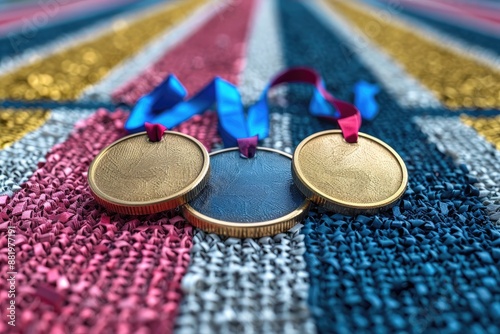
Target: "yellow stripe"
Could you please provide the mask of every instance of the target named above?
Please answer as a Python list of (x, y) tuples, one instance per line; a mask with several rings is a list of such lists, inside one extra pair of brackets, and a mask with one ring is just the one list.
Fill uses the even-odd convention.
[(487, 140), (496, 146), (497, 149), (500, 150), (500, 116), (492, 117), (477, 117), (462, 116), (461, 119), (463, 123), (474, 128), (475, 130)]
[(107, 74), (109, 70), (128, 57), (136, 53), (147, 43), (166, 29), (173, 26), (182, 20), (191, 12), (206, 0), (182, 0), (165, 6), (149, 15), (131, 23), (120, 21), (114, 22), (112, 31), (94, 40), (88, 41), (41, 60), (0, 77), (0, 99), (29, 100), (39, 99), (62, 100), (74, 100), (88, 86), (97, 82)]
[(4, 109), (0, 111), (0, 128), (1, 132), (0, 139), (0, 149), (4, 149), (23, 137), (26, 134), (37, 129), (44, 124), (50, 116), (50, 112), (41, 110), (24, 110)]
[(404, 66), (407, 72), (417, 78), (426, 86), (447, 106), (452, 109), (477, 107), (478, 108), (500, 108), (500, 73), (499, 72), (464, 55), (458, 54), (411, 31), (411, 27), (391, 23), (395, 17), (387, 16), (379, 16), (369, 13), (370, 9), (373, 13), (376, 10), (343, 1), (328, 0), (329, 5), (342, 14), (397, 61)]

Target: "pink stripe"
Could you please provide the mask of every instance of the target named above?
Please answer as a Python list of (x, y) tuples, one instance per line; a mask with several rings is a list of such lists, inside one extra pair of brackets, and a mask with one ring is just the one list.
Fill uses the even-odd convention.
[[(88, 167), (91, 161), (100, 150), (124, 135), (123, 124), (128, 114), (118, 111), (112, 114), (100, 109), (96, 114), (75, 127), (75, 131), (65, 143), (55, 146), (47, 156), (46, 161), (11, 199), (0, 198), (0, 230), (4, 232), (9, 224), (17, 226), (17, 266), (17, 329), (22, 332), (102, 332), (107, 329), (116, 332), (172, 332), (181, 299), (180, 282), (187, 269), (192, 241), (192, 227), (173, 211), (154, 215), (137, 217), (114, 214), (99, 206), (91, 196), (86, 178)], [(170, 71), (175, 71), (192, 93), (200, 88), (217, 74), (235, 83), (242, 67), (249, 21), (254, 4), (254, 0), (244, 0), (231, 5), (197, 33), (134, 81), (140, 88), (128, 86), (133, 101), (156, 85)], [(217, 137), (217, 121), (215, 113), (207, 112), (202, 116), (198, 115), (174, 129), (197, 137), (209, 150)], [(0, 294), (0, 306), (8, 305), (7, 294)], [(1, 252), (0, 261), (6, 264), (7, 252)], [(6, 322), (0, 322), (0, 332), (7, 331)], [(1, 266), (2, 278), (9, 270), (7, 266)], [(6, 244), (4, 234), (0, 243)]]
[(445, 17), (449, 20), (458, 21), (468, 26), (486, 31), (497, 35), (500, 31), (500, 19), (497, 13), (486, 16), (483, 11), (480, 12), (472, 9), (470, 6), (463, 6), (461, 7), (457, 5), (452, 6), (442, 3), (433, 2), (429, 1), (417, 2), (407, 0), (403, 0), (401, 4), (405, 7), (420, 11), (432, 15), (441, 15), (441, 17)]
[(491, 8), (486, 9), (481, 7), (459, 2), (452, 6), (448, 3), (441, 0), (436, 0), (445, 7), (452, 8), (454, 7), (459, 9), (465, 14), (471, 16), (475, 16), (479, 18), (485, 19), (485, 20), (497, 23), (500, 22), (500, 11), (495, 9)]
[(186, 87), (190, 94), (196, 92), (216, 76), (221, 77), (233, 83), (237, 84), (239, 74), (244, 66), (246, 39), (249, 29), (250, 18), (256, 1), (252, 0), (234, 1), (183, 42), (172, 49), (161, 59), (131, 81), (120, 87), (112, 94), (115, 101), (133, 105), (143, 95), (150, 91), (171, 73), (175, 74)]
[[(16, 283), (16, 331), (47, 333), (53, 331), (63, 333), (90, 332), (171, 332), (182, 295), (180, 282), (187, 269), (192, 241), (192, 227), (174, 211), (147, 216), (129, 216), (113, 214), (97, 204), (90, 193), (86, 177), (90, 162), (103, 148), (124, 135), (123, 124), (128, 114), (118, 111), (112, 114), (100, 109), (87, 120), (75, 126), (74, 133), (63, 143), (55, 146), (46, 157), (46, 161), (10, 200), (5, 197), (0, 197), (0, 244), (6, 245), (6, 230), (8, 225), (17, 226)], [(215, 120), (212, 113), (205, 117), (196, 117), (182, 125), (179, 130), (194, 136), (208, 146), (212, 144)], [(9, 299), (3, 292), (0, 296), (0, 305), (4, 311)], [(3, 247), (0, 257), (0, 263), (7, 263), (7, 248)], [(7, 278), (8, 266), (1, 265), (1, 276)], [(1, 321), (0, 332), (8, 331), (7, 322)]]

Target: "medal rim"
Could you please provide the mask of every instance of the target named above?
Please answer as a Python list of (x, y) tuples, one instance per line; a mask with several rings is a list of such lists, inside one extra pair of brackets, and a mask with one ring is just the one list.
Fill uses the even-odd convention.
[(408, 183), (408, 173), (406, 165), (398, 153), (386, 143), (379, 139), (365, 133), (359, 132), (358, 135), (363, 138), (371, 140), (390, 152), (398, 163), (402, 173), (401, 185), (393, 195), (381, 201), (368, 203), (356, 203), (340, 200), (326, 194), (318, 189), (306, 179), (303, 173), (298, 166), (299, 162), (298, 156), (305, 145), (315, 138), (327, 135), (342, 135), (342, 130), (327, 130), (312, 134), (300, 142), (293, 155), (292, 162), (292, 175), (297, 186), (303, 193), (303, 194), (313, 202), (321, 206), (350, 215), (360, 213), (366, 213), (373, 214), (385, 209), (392, 207), (405, 193)]
[[(187, 202), (182, 208), (184, 217), (194, 226), (209, 232), (230, 237), (246, 238), (249, 237), (259, 237), (273, 235), (284, 232), (302, 221), (307, 214), (310, 206), (309, 198), (305, 198), (303, 202), (293, 211), (283, 216), (271, 220), (258, 222), (248, 222), (250, 223), (226, 221), (210, 217), (201, 213), (196, 210)], [(292, 160), (292, 155), (279, 150), (265, 147), (257, 147), (256, 156), (260, 150), (280, 154)], [(236, 147), (219, 150), (209, 154), (210, 157), (214, 155), (220, 154), (232, 151), (236, 151), (240, 149)]]
[(147, 132), (141, 132), (132, 134), (119, 139), (102, 149), (93, 160), (89, 166), (87, 178), (90, 190), (92, 194), (98, 203), (115, 212), (129, 214), (151, 214), (175, 208), (184, 204), (196, 197), (201, 190), (205, 187), (209, 177), (210, 171), (210, 164), (209, 153), (202, 143), (195, 138), (186, 134), (174, 131), (165, 131), (162, 137), (161, 141), (165, 140), (165, 136), (172, 135), (181, 136), (193, 142), (200, 150), (203, 156), (203, 165), (200, 173), (194, 180), (179, 191), (166, 197), (148, 201), (124, 201), (108, 195), (98, 188), (95, 181), (96, 167), (99, 162), (105, 155), (111, 149), (122, 142), (135, 137), (144, 136), (146, 141), (148, 141)]

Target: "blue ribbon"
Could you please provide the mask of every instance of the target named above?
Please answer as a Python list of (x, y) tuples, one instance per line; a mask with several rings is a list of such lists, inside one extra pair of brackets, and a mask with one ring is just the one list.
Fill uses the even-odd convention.
[(251, 132), (246, 122), (240, 94), (234, 85), (219, 77), (214, 78), (210, 83), (189, 100), (184, 100), (187, 91), (174, 75), (170, 75), (166, 80), (156, 87), (154, 91), (140, 99), (133, 109), (125, 125), (125, 129), (130, 132), (145, 131), (144, 122), (160, 123), (170, 129), (189, 119), (193, 116), (204, 112), (216, 104), (219, 120), (219, 131), (226, 147), (237, 146), (237, 139), (249, 137)]
[[(125, 125), (125, 129), (130, 132), (145, 131), (144, 122), (159, 123), (170, 129), (187, 120), (197, 114), (201, 114), (215, 105), (219, 120), (219, 132), (226, 147), (238, 146), (238, 139), (256, 136), (260, 139), (266, 138), (269, 133), (269, 115), (267, 99), (268, 90), (272, 87), (272, 83), (266, 86), (257, 102), (249, 108), (246, 119), (240, 95), (237, 89), (234, 85), (219, 77), (215, 78), (192, 98), (185, 100), (187, 94), (186, 90), (179, 80), (174, 75), (170, 75), (151, 92), (140, 99), (133, 109)], [(373, 97), (378, 91), (378, 87), (364, 82), (356, 84), (356, 104), (365, 118), (372, 119), (378, 111), (378, 107)], [(310, 111), (314, 116), (332, 118), (338, 118), (339, 114), (320, 92), (316, 86), (309, 107)], [(324, 83), (322, 79), (320, 84), (324, 89)]]
[(379, 111), (378, 104), (375, 99), (375, 95), (379, 93), (380, 89), (377, 84), (372, 84), (362, 80), (355, 84), (354, 89), (354, 103), (360, 112), (363, 118), (370, 121), (373, 120)]

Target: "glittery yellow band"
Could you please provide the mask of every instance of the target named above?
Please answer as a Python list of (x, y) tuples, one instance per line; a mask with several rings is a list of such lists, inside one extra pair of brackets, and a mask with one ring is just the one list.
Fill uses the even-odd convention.
[(50, 112), (41, 110), (24, 110), (4, 109), (0, 109), (0, 127), (1, 131), (0, 142), (0, 149), (3, 149), (11, 145), (16, 141), (22, 138), (25, 134), (35, 130), (44, 124), (50, 116)]
[(465, 124), (472, 127), (487, 140), (496, 146), (497, 149), (500, 150), (500, 116), (492, 117), (477, 117), (462, 116), (461, 119)]
[(499, 72), (464, 55), (458, 54), (413, 32), (410, 27), (405, 27), (395, 23), (395, 17), (381, 17), (368, 12), (368, 7), (353, 4), (342, 1), (328, 0), (329, 5), (346, 17), (352, 23), (398, 62), (403, 65), (406, 71), (415, 77), (436, 94), (439, 99), (448, 107), (452, 109), (477, 107), (478, 108), (500, 108), (500, 73)]
[(183, 20), (189, 13), (206, 1), (204, 0), (182, 0), (168, 4), (153, 13), (133, 22), (115, 21), (112, 26), (112, 31), (95, 39), (65, 50), (0, 77), (0, 99), (27, 100), (45, 99), (56, 100), (74, 100), (88, 86), (97, 82), (107, 74), (109, 70), (128, 57), (141, 50), (143, 46), (162, 32)]

